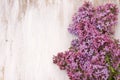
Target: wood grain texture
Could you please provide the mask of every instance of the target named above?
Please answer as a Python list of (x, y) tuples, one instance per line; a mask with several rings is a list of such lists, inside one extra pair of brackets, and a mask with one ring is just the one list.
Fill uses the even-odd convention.
[[(62, 71), (60, 71), (58, 67), (52, 63), (52, 59), (53, 55), (56, 55), (58, 51), (59, 52), (67, 50), (70, 45), (70, 42), (74, 37), (69, 34), (67, 30), (67, 28), (72, 19), (72, 15), (77, 11), (78, 7), (82, 5), (85, 0), (0, 0), (0, 80), (69, 80), (66, 74), (66, 72)], [(110, 2), (114, 3), (118, 5), (120, 10), (120, 0), (87, 0), (85, 1), (90, 1), (96, 6)], [(118, 25), (116, 29), (115, 38), (120, 39), (120, 13), (119, 16), (119, 21)]]

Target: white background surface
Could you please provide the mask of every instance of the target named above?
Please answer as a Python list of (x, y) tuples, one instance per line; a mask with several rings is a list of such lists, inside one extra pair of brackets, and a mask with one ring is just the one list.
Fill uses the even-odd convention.
[[(70, 45), (70, 41), (75, 37), (68, 33), (67, 29), (70, 22), (71, 22), (72, 16), (77, 10), (80, 5), (82, 5), (84, 0), (32, 0), (0, 0), (0, 80), (69, 80), (65, 71), (60, 71), (58, 67), (52, 63), (52, 57), (58, 53), (64, 51), (68, 49)], [(112, 2), (117, 4), (120, 6), (119, 0), (90, 0), (94, 5), (99, 5), (108, 2)], [(119, 22), (117, 27), (116, 30), (115, 38), (120, 39), (120, 15), (119, 18)]]

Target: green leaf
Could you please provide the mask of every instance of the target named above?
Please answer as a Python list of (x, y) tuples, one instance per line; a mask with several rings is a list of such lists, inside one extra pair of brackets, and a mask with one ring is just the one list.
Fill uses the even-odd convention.
[(108, 55), (106, 54), (105, 58), (106, 62), (110, 65), (110, 55)]
[(113, 76), (112, 76), (107, 80), (115, 80)]
[(110, 71), (114, 74), (116, 73), (116, 70), (111, 66), (109, 66)]

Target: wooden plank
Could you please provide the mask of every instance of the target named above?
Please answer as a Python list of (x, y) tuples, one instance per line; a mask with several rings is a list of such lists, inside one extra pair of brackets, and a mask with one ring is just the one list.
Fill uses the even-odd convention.
[[(68, 33), (67, 28), (69, 24), (71, 21), (72, 15), (77, 11), (78, 7), (82, 5), (85, 0), (4, 0), (0, 0), (0, 80), (69, 80), (65, 71), (60, 71), (58, 67), (52, 63), (52, 59), (53, 55), (56, 55), (58, 51), (59, 52), (67, 50), (70, 44), (70, 42), (74, 37)], [(89, 0), (95, 5), (97, 6), (105, 3), (110, 2), (118, 4), (120, 7), (120, 0)], [(115, 37), (119, 39), (120, 39), (120, 13), (119, 16), (119, 21), (117, 29), (116, 27), (116, 32)]]

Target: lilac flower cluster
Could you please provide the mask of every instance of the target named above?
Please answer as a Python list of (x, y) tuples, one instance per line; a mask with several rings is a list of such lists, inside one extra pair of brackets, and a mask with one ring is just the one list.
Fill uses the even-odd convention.
[(70, 33), (71, 33), (78, 37), (77, 39), (72, 40), (71, 45), (68, 51), (58, 53), (58, 55), (53, 57), (53, 63), (57, 64), (61, 70), (66, 70), (70, 80), (120, 80), (120, 45), (118, 40), (117, 40), (112, 37), (113, 36), (115, 27), (114, 27), (117, 23), (118, 8), (117, 7), (115, 4), (107, 4), (100, 6), (96, 7), (92, 6), (92, 4), (88, 2), (85, 2), (82, 7), (80, 7), (78, 11), (73, 17), (73, 22), (68, 29)]
[(71, 33), (78, 36), (79, 37), (81, 33), (82, 33), (80, 29), (83, 29), (84, 25), (85, 24), (81, 25), (81, 23), (86, 22), (87, 22), (93, 25), (93, 27), (94, 25), (96, 29), (103, 34), (107, 34), (111, 35), (109, 34), (114, 34), (114, 27), (117, 23), (117, 21), (118, 17), (117, 19), (118, 11), (117, 6), (114, 4), (108, 4), (96, 7), (93, 7), (91, 3), (86, 2), (82, 7), (80, 7), (77, 13), (76, 12), (74, 16), (73, 17), (73, 21), (72, 19), (73, 23), (69, 25), (71, 26), (68, 28), (70, 32)]

